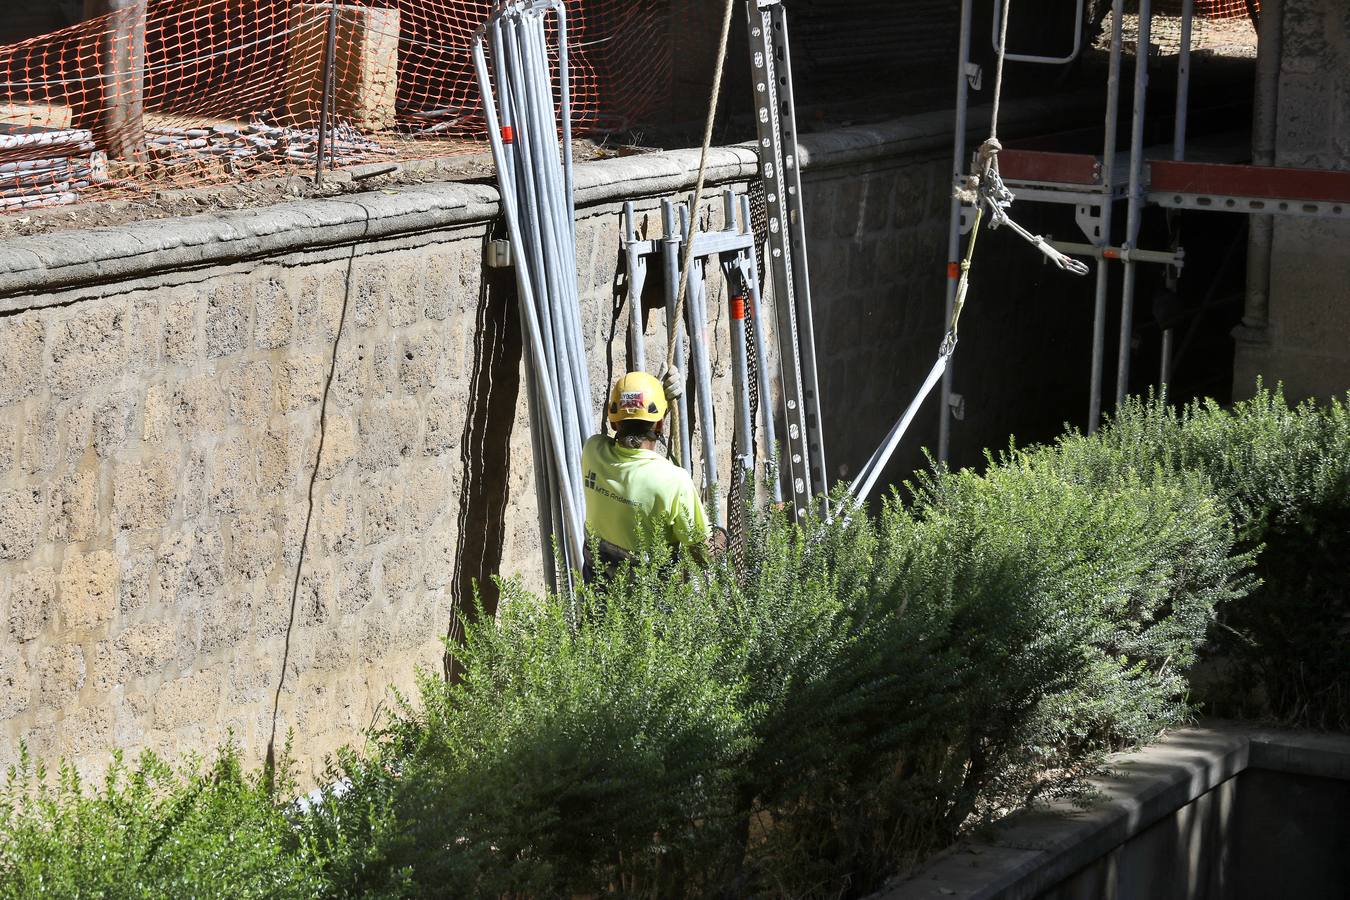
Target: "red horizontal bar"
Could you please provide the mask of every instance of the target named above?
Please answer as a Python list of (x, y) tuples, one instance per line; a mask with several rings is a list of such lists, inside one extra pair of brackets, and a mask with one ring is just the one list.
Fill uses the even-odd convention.
[(1350, 171), (1341, 171), (1168, 161), (1151, 161), (1150, 190), (1156, 192), (1317, 201), (1335, 203), (1350, 203)]
[(1100, 183), (1100, 162), (1094, 155), (1043, 151), (1004, 149), (998, 155), (1000, 173), (1005, 179), (1081, 185), (1095, 185)]

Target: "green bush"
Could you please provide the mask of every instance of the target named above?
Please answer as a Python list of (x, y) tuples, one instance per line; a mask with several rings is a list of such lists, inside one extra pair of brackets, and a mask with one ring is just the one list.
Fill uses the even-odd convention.
[(1066, 790), (1108, 750), (1147, 739), (1187, 716), (1184, 675), (1219, 603), (1244, 589), (1227, 514), (1199, 477), (1121, 474), (1110, 484), (1088, 485), (1063, 477), (1039, 454), (1015, 454), (984, 477), (967, 472), (934, 474), (913, 488), (914, 502), (792, 527), (778, 514), (751, 515), (743, 570), (723, 562), (702, 573), (651, 549), (652, 562), (570, 602), (504, 584), (502, 612), (470, 626), (459, 654), (463, 682), (423, 678), (417, 703), (406, 703), (366, 760), (348, 759), (353, 790), (320, 806), (312, 829), (321, 856), (363, 860), (339, 886), (342, 893), (420, 894), (451, 883), (465, 896), (833, 896), (866, 894), (901, 866), (950, 841), (960, 830), (1047, 791)]
[(313, 897), (324, 891), (320, 863), (299, 840), (261, 773), (245, 774), (234, 746), (228, 744), (208, 767), (194, 761), (177, 770), (146, 751), (131, 768), (116, 756), (101, 784), (87, 785), (72, 768), (63, 765), (52, 779), (44, 767), (31, 765), (25, 752), (19, 765), (10, 771), (0, 798), (0, 897), (194, 898)]
[(1243, 549), (1257, 553), (1256, 574), (1262, 585), (1241, 603), (1226, 605), (1214, 635), (1214, 648), (1227, 667), (1227, 676), (1208, 704), (1218, 712), (1236, 715), (1272, 714), (1289, 725), (1350, 730), (1350, 564), (1350, 405), (1334, 399), (1328, 406), (1307, 402), (1291, 407), (1278, 389), (1272, 392), (1258, 386), (1256, 397), (1225, 409), (1211, 401), (1196, 402), (1178, 410), (1159, 399), (1133, 400), (1095, 437), (1067, 436), (1049, 454), (1060, 457), (1062, 472), (1096, 485), (1126, 467), (1145, 474), (1194, 472), (1206, 478), (1232, 515)]

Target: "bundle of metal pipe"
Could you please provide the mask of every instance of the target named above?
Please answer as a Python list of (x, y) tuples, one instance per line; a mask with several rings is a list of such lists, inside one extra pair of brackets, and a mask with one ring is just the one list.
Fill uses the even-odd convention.
[[(560, 0), (521, 0), (500, 4), (475, 36), (473, 51), (516, 274), (527, 365), (535, 470), (546, 564), (553, 563), (548, 547), (556, 539), (566, 570), (553, 573), (556, 588), (570, 588), (574, 572), (582, 567), (585, 540), (581, 464), (581, 447), (593, 432), (592, 402), (578, 293), (571, 146), (571, 114), (566, 12)], [(559, 102), (556, 106), (545, 19), (551, 11), (556, 17)]]
[(79, 190), (107, 180), (106, 155), (95, 151), (91, 133), (83, 129), (43, 130), (0, 133), (0, 209), (27, 208), (75, 203)]
[[(188, 128), (161, 126), (147, 128), (147, 142), (152, 159), (175, 162), (214, 157), (228, 157), (241, 160), (314, 162), (319, 144), (318, 130), (272, 126), (257, 121), (244, 125), (217, 124), (207, 127)], [(325, 160), (338, 164), (366, 161), (381, 155), (393, 155), (396, 151), (385, 148), (350, 125), (340, 124), (330, 130), (324, 145)]]

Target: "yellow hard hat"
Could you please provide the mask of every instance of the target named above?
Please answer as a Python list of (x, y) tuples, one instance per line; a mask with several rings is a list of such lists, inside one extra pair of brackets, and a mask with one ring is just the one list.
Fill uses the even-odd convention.
[(662, 384), (656, 378), (644, 372), (630, 372), (619, 378), (613, 386), (608, 407), (608, 421), (612, 424), (630, 420), (660, 422), (666, 415), (668, 404)]

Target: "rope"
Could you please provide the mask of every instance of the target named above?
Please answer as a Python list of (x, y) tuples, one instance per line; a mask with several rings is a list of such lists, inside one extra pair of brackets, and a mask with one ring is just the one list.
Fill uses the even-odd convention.
[(990, 140), (996, 140), (1001, 101), (1001, 96), (1006, 50), (1006, 42), (1011, 0), (1003, 0), (1003, 6), (996, 62), (995, 82), (993, 92), (990, 131)]
[(690, 211), (690, 224), (691, 234), (685, 243), (672, 330), (668, 336), (667, 365), (674, 365), (676, 332), (682, 320), (692, 260), (693, 239), (699, 207), (704, 193), (707, 162), (712, 142), (716, 111), (719, 103), (725, 60), (728, 50), (735, 0), (727, 0), (724, 13), (708, 112), (702, 144), (696, 186)]

